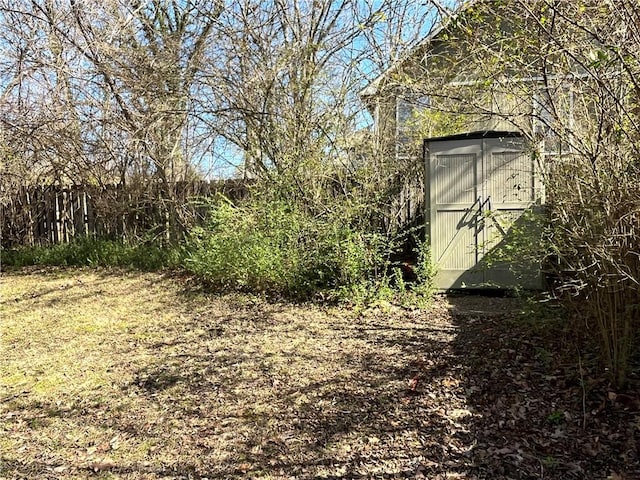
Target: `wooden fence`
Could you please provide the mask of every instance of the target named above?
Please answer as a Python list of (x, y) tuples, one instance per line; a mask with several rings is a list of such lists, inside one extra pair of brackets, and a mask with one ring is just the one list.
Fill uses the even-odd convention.
[(123, 239), (158, 237), (163, 238), (179, 232), (171, 232), (171, 228), (181, 230), (186, 226), (200, 223), (205, 218), (206, 208), (198, 199), (211, 198), (220, 193), (233, 200), (242, 198), (248, 194), (247, 183), (237, 180), (175, 183), (169, 191), (163, 190), (157, 184), (129, 187), (121, 185), (111, 185), (104, 187), (84, 186), (26, 186), (11, 192), (0, 192), (0, 244), (6, 248), (22, 245), (28, 246), (64, 243), (83, 236), (93, 236), (101, 238)]

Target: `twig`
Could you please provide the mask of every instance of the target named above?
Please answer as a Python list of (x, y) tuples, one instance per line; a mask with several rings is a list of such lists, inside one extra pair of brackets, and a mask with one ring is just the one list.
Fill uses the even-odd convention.
[(578, 350), (579, 369), (580, 377), (580, 381), (582, 392), (582, 404), (583, 418), (582, 427), (585, 431), (587, 422), (586, 405), (586, 391), (584, 378), (582, 364), (580, 351)]

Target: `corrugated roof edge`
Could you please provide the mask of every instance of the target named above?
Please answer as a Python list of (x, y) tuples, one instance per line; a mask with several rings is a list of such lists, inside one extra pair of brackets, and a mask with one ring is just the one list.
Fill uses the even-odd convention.
[(481, 131), (475, 131), (471, 132), (438, 137), (428, 138), (423, 141), (425, 142), (442, 141), (461, 140), (470, 139), (492, 138), (515, 137), (523, 137), (522, 133), (515, 131), (504, 131), (485, 130)]

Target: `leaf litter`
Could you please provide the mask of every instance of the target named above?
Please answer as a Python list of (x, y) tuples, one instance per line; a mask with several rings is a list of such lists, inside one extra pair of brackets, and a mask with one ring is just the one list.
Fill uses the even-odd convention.
[(360, 313), (346, 308), (269, 303), (257, 298), (235, 295), (210, 295), (190, 289), (182, 279), (154, 274), (79, 269), (3, 274), (0, 307), (3, 361), (0, 367), (0, 479), (52, 478), (193, 479), (226, 478), (281, 479), (502, 479), (640, 478), (638, 391), (612, 392), (589, 361), (570, 354), (571, 340), (522, 321), (523, 307), (519, 300), (487, 297), (438, 297), (429, 312), (386, 305)]

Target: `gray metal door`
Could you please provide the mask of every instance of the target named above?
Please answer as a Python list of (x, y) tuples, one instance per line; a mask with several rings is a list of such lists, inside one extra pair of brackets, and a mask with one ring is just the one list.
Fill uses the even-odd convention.
[(431, 140), (426, 143), (427, 201), (427, 235), (430, 243), (432, 257), (437, 267), (436, 286), (441, 289), (466, 288), (489, 286), (508, 288), (518, 286), (533, 288), (539, 284), (539, 275), (535, 271), (524, 280), (515, 276), (508, 264), (483, 265), (483, 259), (488, 252), (500, 245), (510, 227), (537, 198), (534, 160), (525, 152), (523, 138), (515, 136)]

